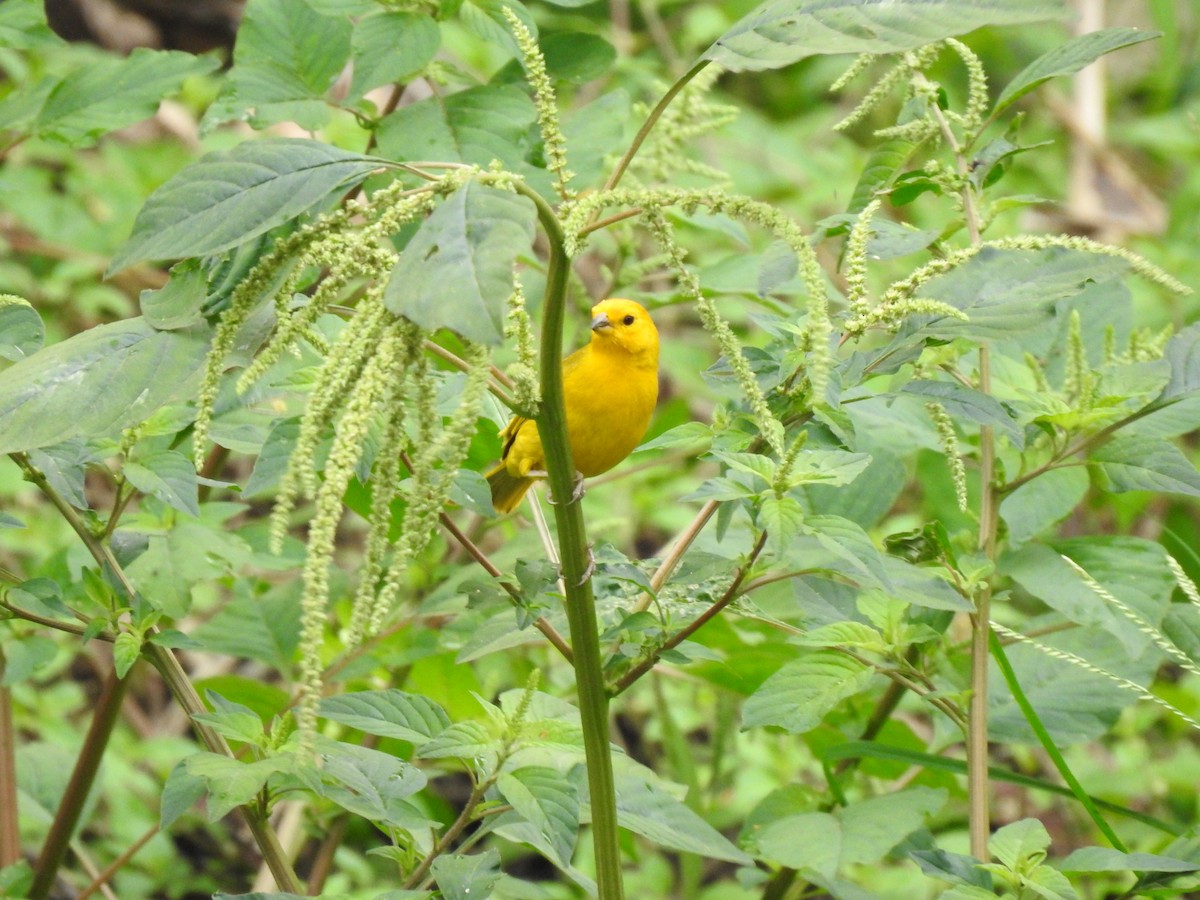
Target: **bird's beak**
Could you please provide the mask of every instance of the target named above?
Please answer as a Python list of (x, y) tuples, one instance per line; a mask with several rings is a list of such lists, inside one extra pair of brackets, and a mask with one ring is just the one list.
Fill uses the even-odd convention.
[(593, 318), (591, 324), (591, 329), (595, 332), (613, 327), (606, 313), (600, 313)]

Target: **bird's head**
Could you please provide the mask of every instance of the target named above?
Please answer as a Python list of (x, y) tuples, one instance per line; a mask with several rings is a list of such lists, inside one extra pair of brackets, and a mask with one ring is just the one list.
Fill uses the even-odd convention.
[(601, 301), (592, 308), (592, 344), (598, 348), (619, 350), (657, 365), (659, 349), (659, 343), (657, 330), (646, 309), (634, 300), (612, 298)]

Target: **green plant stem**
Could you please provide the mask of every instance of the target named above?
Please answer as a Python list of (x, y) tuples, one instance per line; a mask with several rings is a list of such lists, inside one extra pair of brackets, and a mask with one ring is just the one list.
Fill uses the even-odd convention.
[(1074, 796), (1085, 809), (1095, 824), (1114, 848), (1122, 852), (1127, 852), (1126, 847), (1100, 813), (1092, 799), (1084, 789), (1070, 768), (1027, 697), (1023, 691), (1001, 643), (985, 622), (984, 627), (988, 634), (990, 650), (1015, 700), (1028, 723)]
[(622, 900), (623, 894), (614, 779), (609, 746), (608, 697), (605, 688), (594, 597), (589, 572), (591, 561), (581, 503), (574, 495), (575, 469), (567, 439), (562, 372), (562, 347), (569, 262), (564, 249), (564, 234), (556, 214), (539, 194), (521, 184), (516, 188), (534, 202), (550, 248), (543, 302), (540, 364), (541, 404), (536, 421), (543, 448), (550, 489), (559, 502), (555, 508), (562, 577), (573, 655), (589, 785), (598, 893), (601, 900)]
[[(977, 593), (975, 611), (972, 617), (971, 695), (968, 716), (967, 748), (970, 846), (972, 855), (985, 861), (988, 857), (987, 841), (990, 835), (990, 787), (989, 782), (987, 685), (988, 681), (988, 645), (990, 608), (993, 586), (990, 577)], [(998, 499), (995, 460), (995, 436), (993, 427), (985, 425), (980, 427), (980, 471), (981, 499), (978, 547), (993, 562), (996, 557), (998, 526)], [(971, 245), (978, 248), (982, 242), (980, 218), (975, 196), (969, 180), (970, 163), (958, 138), (940, 107), (933, 103), (932, 111), (946, 144), (953, 153), (962, 185), (961, 194), (963, 213)], [(990, 348), (985, 341), (979, 347), (979, 392), (991, 396)]]
[(603, 190), (611, 190), (617, 186), (632, 160), (663, 113), (673, 100), (691, 80), (695, 77), (709, 64), (710, 60), (701, 60), (676, 81), (667, 91), (651, 111), (604, 186)]
[(122, 703), (130, 681), (118, 677), (114, 668), (108, 675), (100, 695), (95, 702), (93, 716), (75, 765), (34, 869), (34, 879), (29, 895), (32, 900), (43, 900), (49, 895), (66, 854), (114, 727), (118, 720)]
[[(195, 720), (195, 715), (208, 711), (175, 655), (169, 649), (148, 642), (143, 648), (143, 654), (158, 671), (175, 699), (185, 710), (200, 741), (211, 752), (231, 758), (235, 758), (225, 738), (209, 726)], [(251, 803), (238, 808), (280, 890), (293, 893), (303, 893), (303, 884), (292, 868), (275, 832), (260, 809)]]
[[(15, 754), (16, 744), (11, 701), (11, 689), (7, 686), (0, 686), (0, 868), (15, 864), (21, 859), (19, 828)], [(5, 673), (5, 659), (0, 647), (0, 678)]]
[[(143, 646), (142, 655), (157, 669), (171, 694), (187, 713), (200, 740), (209, 751), (233, 758), (233, 754), (224, 738), (210, 727), (195, 721), (194, 716), (207, 711), (178, 660), (170, 650), (148, 640)], [(25, 478), (35, 485), (52, 503), (80, 538), (98, 565), (112, 574), (131, 599), (136, 593), (132, 584), (107, 545), (88, 529), (76, 510), (61, 497), (24, 453), (12, 453), (11, 457), (23, 471)], [(238, 807), (280, 890), (300, 894), (304, 886), (292, 869), (274, 832), (264, 816), (254, 806)], [(152, 628), (146, 634), (151, 639), (158, 631)], [(51, 627), (65, 628), (63, 623), (52, 622)]]
[(404, 886), (407, 889), (417, 888), (425, 880), (434, 861), (449, 849), (473, 819), (474, 811), (496, 779), (494, 775), (475, 785), (460, 814), (438, 841), (432, 850), (422, 861), (406, 880)]

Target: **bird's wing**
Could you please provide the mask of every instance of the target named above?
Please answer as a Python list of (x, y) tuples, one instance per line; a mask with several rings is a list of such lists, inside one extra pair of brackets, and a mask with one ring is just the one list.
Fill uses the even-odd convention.
[(503, 430), (500, 432), (499, 436), (503, 444), (501, 459), (506, 460), (515, 441), (521, 429), (528, 420), (526, 417), (516, 416), (510, 420)]

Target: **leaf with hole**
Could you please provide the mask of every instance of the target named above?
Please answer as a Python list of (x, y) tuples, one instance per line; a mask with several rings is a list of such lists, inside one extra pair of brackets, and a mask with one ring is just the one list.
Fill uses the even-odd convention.
[(408, 318), (430, 332), (444, 327), (477, 342), (495, 344), (502, 342), (506, 304), (514, 285), (513, 264), (519, 254), (529, 251), (533, 236), (535, 211), (532, 202), (522, 196), (470, 181), (436, 208), (402, 252), (385, 289), (384, 302), (389, 310)]

